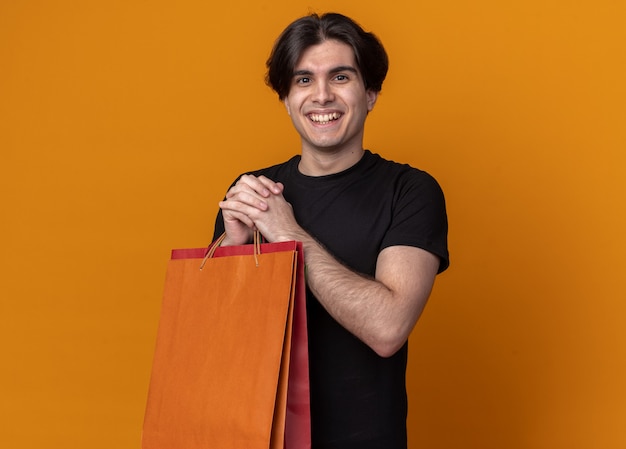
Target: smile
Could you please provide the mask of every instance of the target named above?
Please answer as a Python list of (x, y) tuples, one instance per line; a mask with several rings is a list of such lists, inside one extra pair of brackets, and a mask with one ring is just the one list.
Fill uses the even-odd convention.
[(323, 125), (335, 120), (339, 119), (342, 115), (336, 112), (332, 112), (334, 113), (326, 114), (309, 114), (308, 116), (310, 120), (319, 124)]

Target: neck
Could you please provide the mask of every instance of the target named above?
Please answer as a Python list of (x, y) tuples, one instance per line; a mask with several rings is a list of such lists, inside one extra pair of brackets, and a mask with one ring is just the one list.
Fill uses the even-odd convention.
[(339, 151), (308, 151), (303, 147), (302, 156), (298, 168), (301, 173), (308, 176), (323, 176), (338, 173), (351, 167), (357, 163), (362, 157), (365, 151), (361, 148), (347, 149)]

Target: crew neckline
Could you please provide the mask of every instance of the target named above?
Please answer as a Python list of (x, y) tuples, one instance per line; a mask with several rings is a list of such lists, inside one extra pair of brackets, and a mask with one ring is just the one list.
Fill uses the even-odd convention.
[(354, 173), (359, 171), (367, 165), (372, 160), (373, 154), (370, 150), (365, 149), (361, 158), (353, 165), (339, 172), (326, 175), (316, 176), (302, 174), (298, 168), (301, 159), (301, 155), (296, 156), (293, 161), (293, 164), (291, 169), (295, 179), (303, 183), (306, 183), (310, 185), (319, 183), (323, 181), (326, 183), (330, 181), (340, 180)]

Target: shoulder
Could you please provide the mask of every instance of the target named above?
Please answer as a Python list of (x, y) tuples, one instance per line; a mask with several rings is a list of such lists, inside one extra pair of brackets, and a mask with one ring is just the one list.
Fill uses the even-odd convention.
[(443, 192), (439, 183), (432, 175), (425, 171), (405, 163), (401, 163), (381, 157), (381, 155), (367, 151), (366, 156), (368, 159), (368, 165), (375, 177), (383, 180), (395, 190), (397, 194), (415, 193), (429, 196), (433, 195), (443, 198)]
[(388, 159), (377, 153), (371, 152), (370, 150), (366, 150), (364, 157), (366, 162), (366, 165), (376, 170), (386, 171), (399, 174), (400, 175), (404, 175), (428, 178), (432, 178), (432, 176), (425, 171), (415, 167), (407, 163), (403, 163)]
[(393, 246), (411, 246), (420, 248), (440, 257), (439, 273), (449, 266), (449, 258), (447, 246), (447, 236), (448, 226), (445, 197), (442, 188), (436, 179), (427, 172), (409, 165), (387, 160), (377, 155), (373, 155), (377, 183), (387, 186), (390, 197), (391, 213), (391, 222), (380, 248), (385, 248)]

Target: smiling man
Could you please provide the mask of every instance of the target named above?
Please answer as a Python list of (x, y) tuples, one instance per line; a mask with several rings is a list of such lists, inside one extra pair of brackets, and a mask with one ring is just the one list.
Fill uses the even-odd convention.
[(314, 449), (407, 449), (406, 425), (407, 405), (405, 378), (408, 348), (407, 340), (429, 297), (436, 274), (448, 268), (447, 223), (444, 196), (437, 182), (424, 171), (388, 160), (363, 147), (364, 124), (369, 113), (373, 110), (388, 69), (388, 57), (380, 41), (347, 17), (339, 14), (312, 15), (293, 21), (279, 37), (268, 60), (267, 84), (276, 91), (301, 138), (301, 152), (286, 162), (240, 176), (227, 192), (216, 221), (215, 238), (225, 232), (224, 246), (250, 243), (255, 228), (270, 242), (293, 240), (302, 241), (307, 269), (307, 301), (310, 365), (312, 440)]

